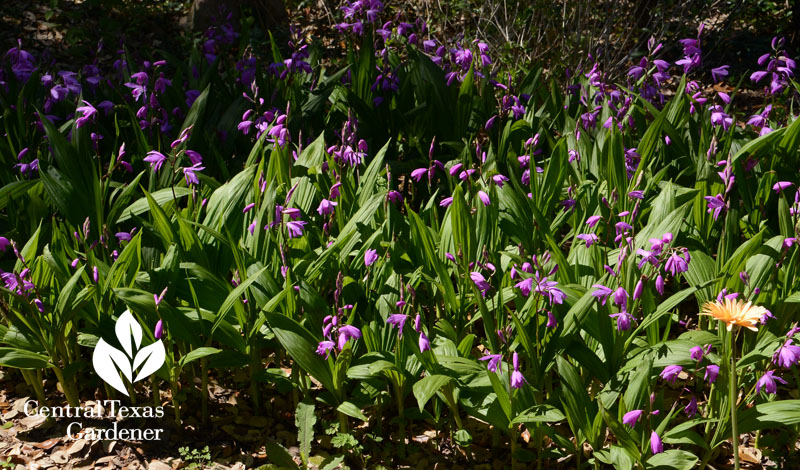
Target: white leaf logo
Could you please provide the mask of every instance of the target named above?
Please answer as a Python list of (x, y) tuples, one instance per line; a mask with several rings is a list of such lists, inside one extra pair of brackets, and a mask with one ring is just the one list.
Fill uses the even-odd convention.
[[(93, 353), (93, 366), (96, 372), (108, 385), (127, 396), (128, 392), (122, 379), (122, 375), (131, 383), (137, 382), (155, 373), (164, 364), (166, 355), (163, 343), (159, 340), (150, 345), (140, 348), (143, 333), (141, 326), (127, 309), (118, 319), (115, 326), (115, 332), (118, 340), (124, 351), (115, 348), (101, 338), (98, 342)], [(134, 380), (132, 373), (138, 369), (140, 369)]]

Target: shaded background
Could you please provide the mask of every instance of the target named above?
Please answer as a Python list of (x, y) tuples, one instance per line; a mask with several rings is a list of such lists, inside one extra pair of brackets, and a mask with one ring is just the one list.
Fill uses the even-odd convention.
[[(547, 70), (580, 69), (597, 60), (608, 74), (620, 76), (644, 52), (646, 40), (652, 36), (677, 50), (676, 39), (695, 36), (697, 25), (704, 22), (703, 47), (704, 58), (713, 56), (713, 64), (730, 64), (734, 73), (754, 69), (757, 56), (768, 50), (772, 36), (785, 36), (789, 42), (788, 53), (795, 55), (800, 37), (800, 0), (773, 1), (769, 0), (649, 0), (627, 1), (565, 0), (492, 1), (470, 0), (440, 1), (406, 1), (385, 1), (388, 10), (397, 18), (412, 21), (419, 17), (428, 21), (431, 35), (438, 37), (480, 37), (489, 43), (497, 63), (525, 66), (534, 61), (541, 62)], [(179, 53), (184, 43), (193, 37), (184, 33), (193, 30), (200, 32), (213, 23), (221, 5), (228, 7), (238, 16), (257, 25), (262, 35), (271, 30), (278, 35), (285, 34), (289, 24), (300, 25), (309, 39), (322, 45), (323, 54), (338, 55), (340, 43), (332, 26), (342, 20), (339, 2), (331, 0), (103, 0), (51, 0), (47, 1), (5, 0), (0, 3), (0, 41), (7, 50), (20, 38), (28, 49), (42, 55), (44, 64), (73, 65), (97, 60), (100, 65), (107, 57), (96, 49), (101, 38), (109, 59), (123, 44), (136, 55), (150, 59), (155, 48)]]

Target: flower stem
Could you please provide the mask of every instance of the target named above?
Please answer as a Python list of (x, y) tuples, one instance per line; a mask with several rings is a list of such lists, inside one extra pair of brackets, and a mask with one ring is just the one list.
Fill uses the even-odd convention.
[(732, 441), (735, 469), (740, 470), (740, 464), (738, 452), (738, 433), (737, 410), (737, 398), (738, 392), (736, 382), (736, 371), (735, 348), (734, 331), (730, 331), (730, 351), (729, 374), (729, 397), (731, 413)]

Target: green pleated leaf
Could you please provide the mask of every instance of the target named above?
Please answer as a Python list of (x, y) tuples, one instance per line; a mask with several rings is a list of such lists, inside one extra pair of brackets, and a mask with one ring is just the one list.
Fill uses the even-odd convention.
[(304, 327), (292, 319), (283, 315), (274, 313), (266, 313), (265, 316), (268, 324), (278, 340), (287, 352), (298, 365), (322, 384), (324, 388), (330, 391), (335, 391), (332, 373), (325, 359), (316, 353), (319, 341)]
[(217, 348), (211, 347), (201, 347), (192, 350), (187, 354), (182, 357), (179, 362), (180, 366), (183, 367), (188, 364), (196, 360), (216, 354), (223, 350)]
[(420, 411), (424, 410), (425, 405), (442, 387), (451, 382), (454, 378), (443, 375), (429, 375), (414, 383), (413, 388), (413, 392), (419, 406)]
[(353, 403), (349, 401), (345, 401), (338, 406), (337, 410), (349, 416), (363, 421), (368, 422), (369, 420), (363, 413), (358, 406)]
[(49, 363), (47, 357), (25, 350), (9, 347), (0, 347), (0, 366), (21, 369), (44, 369), (48, 367)]
[(510, 423), (515, 424), (549, 423), (563, 421), (567, 418), (562, 411), (551, 405), (544, 404), (542, 405), (536, 405), (518, 414)]

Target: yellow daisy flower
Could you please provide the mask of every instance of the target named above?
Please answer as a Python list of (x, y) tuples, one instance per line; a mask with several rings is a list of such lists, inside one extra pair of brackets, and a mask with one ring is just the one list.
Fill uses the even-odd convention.
[(727, 330), (731, 331), (734, 325), (744, 327), (757, 332), (756, 325), (767, 312), (764, 307), (753, 305), (750, 301), (746, 302), (739, 300), (724, 299), (724, 304), (718, 301), (712, 302), (708, 302), (704, 304), (700, 315), (709, 315), (727, 324)]

